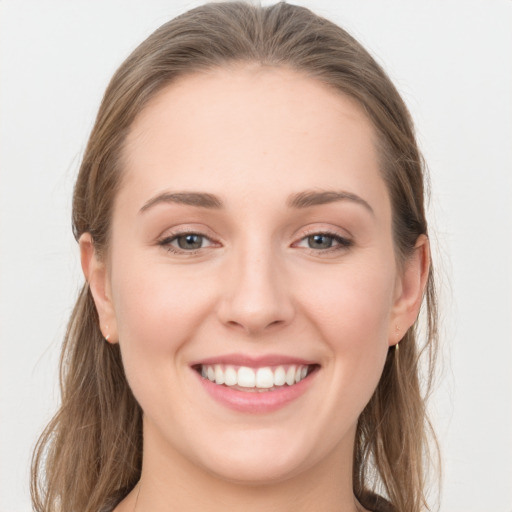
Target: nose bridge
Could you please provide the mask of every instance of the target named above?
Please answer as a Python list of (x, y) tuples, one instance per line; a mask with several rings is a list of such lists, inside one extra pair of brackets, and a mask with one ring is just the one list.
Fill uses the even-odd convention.
[(279, 252), (274, 250), (270, 240), (259, 240), (255, 237), (247, 237), (233, 252), (229, 259), (227, 276), (229, 280), (222, 302), (220, 310), (221, 319), (224, 323), (242, 328), (248, 333), (255, 334), (273, 326), (283, 325), (289, 322), (293, 316), (293, 308), (289, 288)]

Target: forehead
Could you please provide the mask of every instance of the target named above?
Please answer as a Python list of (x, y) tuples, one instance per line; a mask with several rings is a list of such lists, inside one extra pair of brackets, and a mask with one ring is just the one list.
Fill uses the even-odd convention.
[(360, 195), (377, 197), (387, 193), (380, 175), (375, 132), (371, 123), (355, 101), (320, 82), (290, 69), (246, 65), (235, 67), (210, 70), (182, 77), (158, 93), (134, 121), (127, 138), (124, 153), (124, 188), (132, 189), (132, 197), (155, 194), (163, 188), (187, 190), (202, 188), (221, 196), (234, 192), (245, 197), (258, 190), (267, 197), (313, 188), (326, 189), (341, 188)]

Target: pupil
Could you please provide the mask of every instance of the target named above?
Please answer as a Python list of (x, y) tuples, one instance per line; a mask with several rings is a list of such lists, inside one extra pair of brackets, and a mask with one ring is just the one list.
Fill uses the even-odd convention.
[(332, 247), (332, 236), (317, 234), (319, 235), (313, 235), (308, 237), (308, 244), (310, 248), (317, 248), (324, 249)]
[(202, 242), (202, 236), (193, 234), (189, 234), (182, 236), (178, 237), (178, 244), (181, 249), (196, 249), (201, 248)]

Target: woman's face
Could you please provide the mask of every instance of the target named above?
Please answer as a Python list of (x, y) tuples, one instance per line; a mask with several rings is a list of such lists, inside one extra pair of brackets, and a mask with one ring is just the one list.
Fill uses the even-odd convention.
[(403, 331), (414, 321), (415, 312), (405, 314), (408, 288), (397, 268), (392, 238), (390, 200), (380, 173), (373, 128), (356, 103), (316, 81), (290, 70), (266, 67), (243, 66), (187, 76), (160, 92), (136, 119), (127, 138), (123, 161), (125, 172), (114, 207), (109, 255), (105, 266), (93, 256), (87, 270), (105, 334), (120, 345), (128, 382), (144, 412), (145, 465), (162, 468), (168, 464), (202, 470), (229, 480), (259, 482), (284, 479), (316, 467), (351, 460), (357, 419), (378, 384), (389, 345), (398, 342), (396, 326)]

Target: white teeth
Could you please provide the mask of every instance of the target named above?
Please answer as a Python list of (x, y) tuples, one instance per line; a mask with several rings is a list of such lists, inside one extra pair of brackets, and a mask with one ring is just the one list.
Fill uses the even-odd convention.
[(251, 388), (256, 386), (256, 376), (254, 371), (252, 368), (244, 367), (240, 367), (238, 370), (238, 386), (243, 387)]
[(215, 365), (215, 382), (218, 384), (224, 384), (225, 380), (224, 373), (220, 365)]
[(285, 384), (286, 380), (286, 374), (285, 369), (281, 366), (280, 366), (275, 370), (274, 375), (274, 385), (279, 386), (281, 386)]
[(225, 370), (224, 375), (224, 383), (228, 386), (233, 386), (237, 384), (237, 373), (235, 369), (231, 366), (227, 366)]
[(286, 384), (291, 386), (292, 385), (295, 383), (295, 374), (296, 370), (294, 366), (290, 366), (287, 371), (286, 374)]
[(272, 388), (274, 385), (274, 375), (272, 371), (268, 366), (263, 368), (259, 368), (256, 373), (256, 387), (261, 388)]
[(282, 365), (275, 367), (262, 367), (257, 369), (242, 366), (236, 367), (229, 365), (216, 364), (214, 365), (201, 365), (201, 375), (211, 381), (219, 385), (234, 386), (245, 388), (269, 389), (274, 387), (287, 385), (291, 386), (303, 380), (308, 374), (308, 365)]

